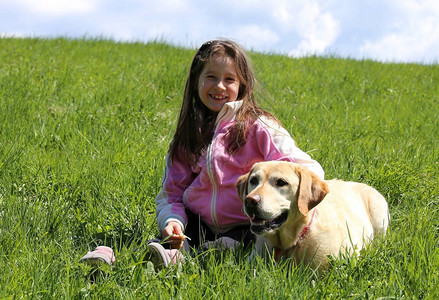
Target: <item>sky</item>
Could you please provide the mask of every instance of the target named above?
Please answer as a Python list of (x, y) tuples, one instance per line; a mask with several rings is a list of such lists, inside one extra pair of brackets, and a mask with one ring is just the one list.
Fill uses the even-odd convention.
[(224, 0), (220, 1), (196, 0), (17, 0), (0, 0), (0, 37), (36, 37), (103, 38), (123, 42), (133, 42), (164, 41), (173, 45), (196, 49), (205, 41), (218, 38), (226, 38), (234, 40), (248, 50), (266, 53), (275, 53), (297, 57), (313, 55), (328, 55), (356, 59), (370, 59), (383, 62), (434, 64), (439, 63), (439, 1), (435, 0)]

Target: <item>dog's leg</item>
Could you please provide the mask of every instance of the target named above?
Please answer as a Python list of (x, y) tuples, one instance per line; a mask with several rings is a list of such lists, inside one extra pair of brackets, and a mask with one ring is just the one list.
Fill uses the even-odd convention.
[(272, 248), (269, 242), (265, 237), (261, 236), (256, 236), (255, 249), (252, 253), (251, 256), (253, 258), (257, 255), (262, 257), (262, 258), (266, 260), (269, 259), (272, 251)]

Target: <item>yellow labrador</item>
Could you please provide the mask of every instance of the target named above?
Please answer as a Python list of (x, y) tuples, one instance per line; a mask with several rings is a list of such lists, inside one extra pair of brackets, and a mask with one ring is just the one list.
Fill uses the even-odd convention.
[(327, 268), (328, 263), (327, 255), (337, 256), (341, 252), (357, 253), (375, 236), (386, 232), (390, 217), (387, 203), (383, 196), (375, 189), (365, 184), (335, 180), (323, 181), (310, 171), (294, 163), (278, 161), (256, 163), (249, 173), (242, 176), (238, 179), (236, 186), (240, 197), (244, 204), (244, 211), (249, 217), (251, 221), (251, 230), (257, 236), (255, 248), (256, 253), (265, 257), (269, 253), (276, 257), (292, 257), (296, 263), (310, 263), (312, 268), (323, 270)]

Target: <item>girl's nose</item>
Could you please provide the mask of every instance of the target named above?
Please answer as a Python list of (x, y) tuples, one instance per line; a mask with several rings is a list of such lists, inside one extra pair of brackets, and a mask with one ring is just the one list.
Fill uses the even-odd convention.
[(223, 90), (225, 90), (225, 86), (223, 81), (221, 80), (220, 79), (217, 83), (217, 88)]

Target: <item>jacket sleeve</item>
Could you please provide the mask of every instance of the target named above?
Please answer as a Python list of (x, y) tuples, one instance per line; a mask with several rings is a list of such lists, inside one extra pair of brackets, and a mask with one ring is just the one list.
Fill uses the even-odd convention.
[(266, 155), (265, 160), (279, 160), (290, 161), (301, 165), (313, 172), (324, 181), (324, 171), (320, 164), (315, 160), (314, 160), (306, 153), (299, 148), (297, 146), (295, 142), (286, 129), (281, 126), (275, 121), (265, 119), (261, 122), (263, 125), (258, 134), (258, 141), (260, 149)]
[(183, 202), (183, 194), (186, 189), (194, 179), (193, 173), (191, 167), (177, 159), (170, 160), (169, 152), (165, 159), (166, 163), (164, 174), (162, 180), (161, 189), (155, 199), (156, 207), (156, 218), (158, 227), (161, 233), (170, 221), (175, 221), (180, 224), (183, 230), (187, 222), (187, 216), (185, 212), (185, 208)]

